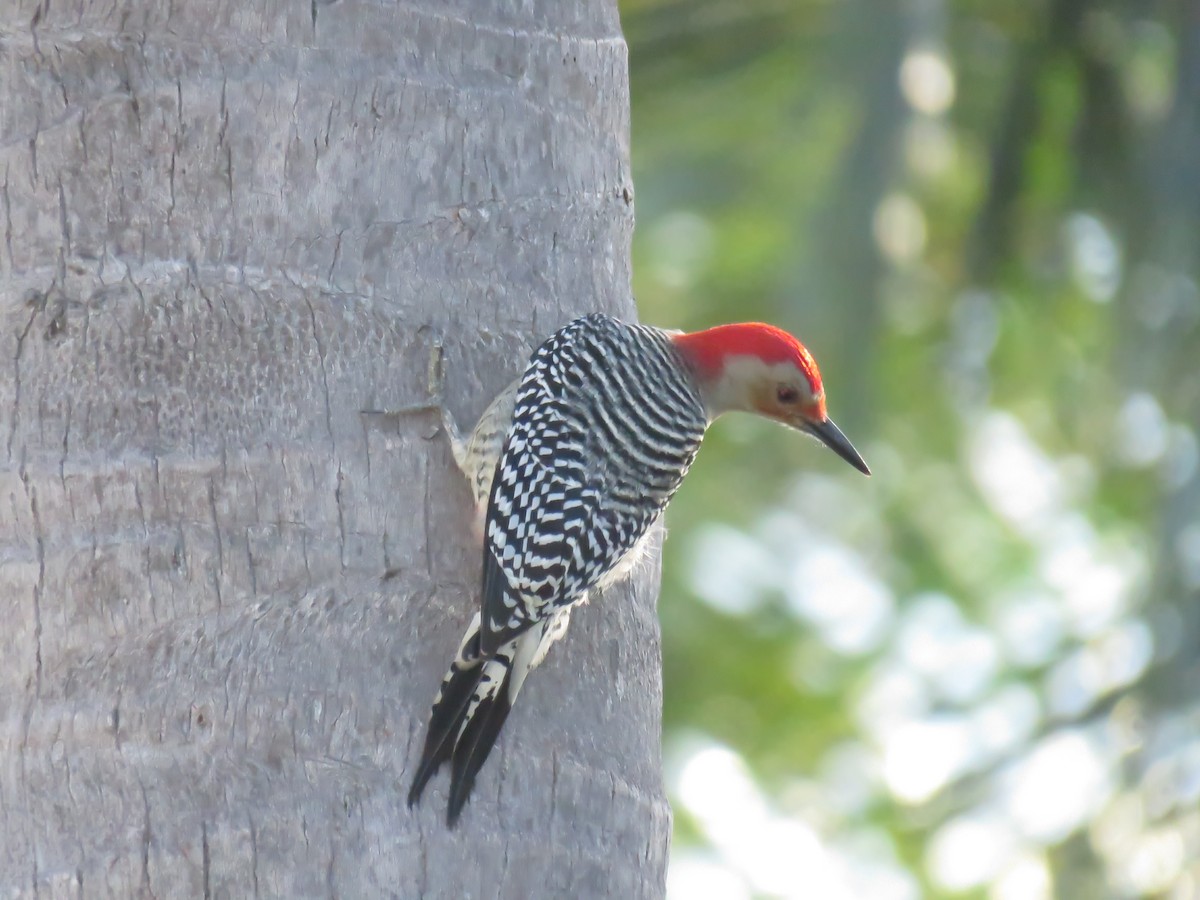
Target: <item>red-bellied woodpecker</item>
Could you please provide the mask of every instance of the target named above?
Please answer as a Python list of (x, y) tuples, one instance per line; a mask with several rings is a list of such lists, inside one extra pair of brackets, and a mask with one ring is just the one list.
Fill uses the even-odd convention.
[(693, 461), (708, 425), (723, 412), (744, 409), (814, 435), (864, 474), (871, 474), (861, 456), (826, 414), (824, 389), (813, 357), (797, 339), (775, 327), (754, 323), (726, 325), (695, 333), (675, 333), (592, 314), (566, 325), (535, 350), (522, 377), (494, 400), (466, 441), (448, 424), (455, 455), (481, 505), (486, 496), (481, 608), (472, 621), (434, 702), (423, 752), (407, 801), (414, 805), (430, 778), (445, 761), (452, 762), (448, 822), (453, 826), (528, 674), (567, 628), (571, 608), (627, 573)]

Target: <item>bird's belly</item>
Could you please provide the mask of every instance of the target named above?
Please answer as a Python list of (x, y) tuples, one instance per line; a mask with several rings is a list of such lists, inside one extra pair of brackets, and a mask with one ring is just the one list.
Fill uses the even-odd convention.
[(596, 584), (596, 588), (602, 590), (619, 582), (628, 576), (631, 571), (649, 550), (658, 531), (658, 526), (662, 517), (658, 517), (651, 525), (630, 550), (625, 553), (618, 561)]

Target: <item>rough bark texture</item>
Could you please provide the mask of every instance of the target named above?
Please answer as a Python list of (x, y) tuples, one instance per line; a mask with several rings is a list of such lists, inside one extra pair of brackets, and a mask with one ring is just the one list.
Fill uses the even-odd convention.
[(528, 684), (457, 832), (446, 831), (444, 775), (413, 813), (403, 805), (429, 703), (476, 598), (479, 562), (467, 492), (432, 415), (365, 419), (360, 409), (394, 409), (426, 400), (432, 343), (445, 338), (447, 401), (464, 423), (477, 414), (547, 332), (587, 309), (630, 317), (627, 57), (613, 0), (354, 2), (350, 0), (5, 0), (0, 18), (0, 592), (0, 894), (23, 896), (639, 897), (662, 894), (669, 824), (659, 768), (659, 659), (653, 566), (576, 616), (573, 632)]

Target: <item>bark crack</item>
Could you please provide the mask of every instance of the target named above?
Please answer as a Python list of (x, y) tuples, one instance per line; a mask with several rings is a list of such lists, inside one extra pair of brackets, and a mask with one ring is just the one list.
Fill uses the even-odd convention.
[(211, 853), (208, 839), (207, 826), (207, 822), (202, 822), (202, 854), (203, 894), (204, 900), (211, 900)]
[(248, 573), (250, 581), (251, 591), (251, 596), (258, 596), (257, 574), (254, 554), (251, 528), (247, 527), (245, 530), (246, 551), (248, 563)]
[(255, 822), (252, 816), (248, 817), (250, 837), (251, 853), (251, 869), (253, 889), (255, 899), (260, 896), (258, 871), (259, 867), (259, 855), (257, 837), (257, 830)]
[(13, 359), (14, 375), (14, 391), (13, 406), (6, 449), (8, 457), (11, 461), (14, 440), (19, 418), (21, 398), (21, 370), (20, 366), (24, 343), (38, 314), (36, 295), (30, 302), (34, 303), (35, 307), (25, 327), (17, 337), (16, 346)]
[(66, 259), (72, 257), (72, 242), (68, 212), (68, 206), (61, 175), (58, 179), (59, 221), (63, 245), (63, 250), (60, 256), (60, 268), (65, 280)]
[(306, 303), (309, 311), (314, 343), (316, 345), (320, 367), (324, 398), (326, 427), (329, 435), (331, 446), (336, 446), (332, 424), (332, 415), (325, 349), (322, 343), (315, 313), (315, 309), (310, 299), (306, 298)]
[(5, 242), (10, 272), (15, 270), (15, 266), (12, 242), (13, 231), (11, 201), (9, 190), (9, 164), (6, 163), (3, 183), (0, 187), (0, 195), (2, 195), (5, 215)]
[(61, 453), (59, 463), (59, 478), (64, 487), (66, 486), (65, 465), (69, 455), (69, 445), (73, 411), (73, 398), (69, 394), (66, 400), (66, 407), (64, 419), (64, 427), (61, 445)]
[(550, 818), (549, 829), (550, 833), (555, 833), (555, 828), (554, 821), (557, 808), (557, 799), (556, 795), (559, 770), (557, 751), (552, 751), (551, 756), (550, 810)]
[(424, 525), (426, 573), (429, 578), (434, 578), (434, 560), (432, 547), (435, 539), (431, 531), (432, 522), (429, 511), (435, 507), (431, 505), (432, 499), (431, 488), (430, 468), (427, 463), (423, 466), (425, 477), (425, 506)]
[(149, 868), (149, 854), (152, 837), (152, 833), (150, 813), (150, 806), (144, 785), (140, 787), (143, 803), (143, 822), (141, 852), (141, 878), (144, 895), (153, 896)]
[(336, 851), (336, 844), (331, 834), (330, 841), (330, 855), (326, 870), (326, 884), (329, 898), (337, 898), (335, 871)]
[(208, 491), (209, 509), (216, 543), (217, 557), (217, 569), (214, 573), (214, 587), (216, 592), (218, 609), (222, 606), (221, 582), (224, 575), (223, 542), (215, 499), (215, 486), (210, 478)]
[(326, 279), (330, 286), (334, 287), (333, 277), (335, 269), (339, 259), (343, 236), (347, 229), (340, 229), (336, 234), (334, 247), (331, 262), (327, 274)]
[(36, 488), (32, 485), (27, 471), (22, 467), (20, 474), (26, 493), (34, 526), (36, 553), (38, 565), (38, 576), (33, 595), (35, 652), (35, 696), (41, 696), (43, 663), (42, 648), (42, 636), (43, 632), (41, 604), (45, 581), (45, 539), (38, 505)]
[(335, 494), (335, 500), (337, 508), (340, 549), (339, 555), (342, 569), (347, 569), (346, 548), (346, 532), (342, 496), (343, 471), (339, 465), (336, 477)]

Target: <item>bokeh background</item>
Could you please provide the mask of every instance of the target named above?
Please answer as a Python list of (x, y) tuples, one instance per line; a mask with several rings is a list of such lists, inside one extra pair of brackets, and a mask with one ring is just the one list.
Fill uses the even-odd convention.
[(1189, 2), (1050, 0), (621, 0), (631, 60), (636, 197), (635, 286), (644, 321), (688, 329), (738, 319), (767, 319), (800, 334), (823, 366), (831, 413), (875, 469), (869, 481), (813, 442), (748, 418), (729, 417), (714, 430), (670, 512), (661, 613), (665, 647), (665, 756), (676, 822), (669, 890), (671, 898), (889, 898), (1200, 897), (1200, 287), (1200, 5)]

